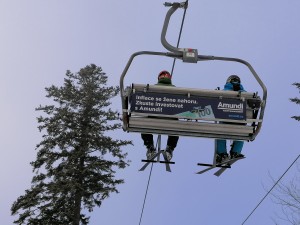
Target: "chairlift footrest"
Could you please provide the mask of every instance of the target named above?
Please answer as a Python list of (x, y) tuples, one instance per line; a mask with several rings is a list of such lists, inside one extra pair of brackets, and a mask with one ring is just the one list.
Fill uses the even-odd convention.
[(201, 166), (216, 167), (227, 168), (231, 168), (231, 166), (229, 165), (220, 165), (216, 164), (218, 165), (208, 164), (203, 163), (199, 163), (196, 165)]
[(175, 164), (175, 162), (171, 161), (159, 161), (160, 163), (169, 164)]
[(175, 162), (171, 161), (164, 161), (150, 160), (141, 160), (142, 162), (151, 163), (159, 163), (157, 162), (161, 163), (170, 164), (175, 164)]
[(153, 163), (157, 163), (159, 161), (155, 160), (141, 160), (142, 162)]

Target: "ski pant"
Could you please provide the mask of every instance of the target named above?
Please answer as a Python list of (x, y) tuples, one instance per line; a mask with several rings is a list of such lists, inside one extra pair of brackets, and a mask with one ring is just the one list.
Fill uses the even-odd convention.
[[(227, 149), (226, 140), (221, 139), (217, 139), (216, 141), (217, 149), (217, 154), (226, 153), (227, 153)], [(244, 143), (243, 141), (234, 140), (230, 151), (235, 152), (239, 154), (241, 153)], [(233, 123), (227, 122), (221, 122), (219, 123), (226, 124), (231, 124)]]
[[(154, 146), (153, 137), (153, 135), (151, 134), (143, 134), (142, 132), (141, 136), (144, 142), (144, 145), (148, 147), (150, 146)], [(177, 146), (177, 141), (178, 143), (179, 137), (177, 136), (168, 136), (167, 145), (173, 149)]]
[[(221, 139), (217, 139), (216, 141), (217, 149), (217, 153), (219, 154), (223, 153), (227, 153), (227, 151), (226, 140)], [(233, 152), (241, 153), (243, 146), (244, 142), (242, 141), (240, 141), (234, 140), (233, 143), (231, 150)]]

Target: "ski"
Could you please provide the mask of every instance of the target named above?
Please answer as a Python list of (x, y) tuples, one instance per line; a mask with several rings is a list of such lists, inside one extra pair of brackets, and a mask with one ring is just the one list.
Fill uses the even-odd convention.
[[(232, 165), (236, 162), (241, 159), (243, 159), (246, 157), (238, 157), (240, 158), (236, 158), (232, 159), (229, 163), (228, 161), (229, 168), (231, 168), (231, 164)], [(228, 168), (222, 168), (220, 169), (214, 173), (214, 175), (219, 177), (223, 172), (226, 172), (224, 171)]]
[(230, 159), (228, 160), (227, 160), (221, 163), (218, 163), (214, 165), (215, 164), (209, 164), (199, 163), (196, 165), (203, 166), (207, 166), (210, 168), (207, 168), (196, 173), (197, 174), (202, 174), (208, 171), (217, 167), (221, 167), (221, 169), (224, 169), (231, 168), (230, 165), (227, 164), (231, 164), (229, 163), (235, 159)]
[[(175, 162), (169, 161), (168, 162), (166, 154), (164, 150), (161, 150), (158, 152), (152, 157), (148, 160), (142, 160), (142, 162), (145, 162), (144, 166), (138, 171), (143, 171), (148, 167), (150, 163), (164, 163), (166, 166), (166, 171), (171, 172), (171, 169), (169, 164), (175, 164)], [(162, 154), (164, 159), (164, 161), (160, 161), (159, 159), (160, 154)], [(157, 158), (157, 160), (154, 159)]]

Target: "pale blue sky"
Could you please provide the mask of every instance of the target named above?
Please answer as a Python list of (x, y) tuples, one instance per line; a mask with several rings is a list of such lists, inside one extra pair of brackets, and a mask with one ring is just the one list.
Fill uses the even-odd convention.
[[(300, 4), (299, 0), (253, 0), (249, 1), (231, 0), (221, 1), (213, 0), (190, 0), (184, 27), (180, 47), (198, 48), (199, 54), (242, 58), (250, 62), (268, 88), (268, 101), (262, 131), (254, 142), (246, 143), (243, 152), (247, 158), (238, 163), (219, 178), (215, 177), (212, 172), (201, 175), (194, 175), (201, 168), (196, 166), (198, 162), (211, 162), (213, 153), (213, 140), (197, 138), (180, 138), (174, 157), (176, 163), (172, 168), (172, 173), (165, 172), (163, 165), (155, 165), (153, 171), (142, 223), (144, 225), (178, 225), (185, 224), (194, 225), (241, 224), (251, 211), (266, 193), (263, 186), (270, 187), (269, 171), (275, 178), (280, 176), (299, 153), (298, 140), (300, 123), (289, 118), (294, 115), (300, 115), (299, 107), (288, 101), (292, 97), (299, 96), (298, 90), (290, 84), (300, 82), (299, 69), (300, 49), (299, 14)], [(133, 0), (123, 1), (111, 0), (107, 1), (95, 0), (86, 1), (72, 0), (59, 1), (17, 0), (1, 0), (0, 5), (0, 96), (2, 108), (0, 115), (1, 154), (0, 165), (1, 184), (0, 189), (0, 212), (1, 224), (12, 225), (13, 218), (10, 214), (11, 204), (30, 187), (30, 182), (33, 175), (29, 162), (35, 159), (35, 146), (42, 140), (37, 128), (35, 106), (50, 103), (45, 97), (44, 87), (62, 84), (66, 69), (76, 72), (87, 64), (94, 63), (102, 67), (109, 77), (109, 84), (119, 85), (119, 78), (131, 54), (141, 50), (165, 51), (160, 42), (160, 33), (167, 8), (163, 6), (164, 1), (156, 0), (147, 1)], [(137, 172), (142, 165), (140, 161), (145, 155), (145, 149), (138, 134), (129, 134), (119, 131), (115, 135), (134, 140), (134, 147), (126, 148), (132, 161), (131, 166), (117, 174), (127, 182), (119, 187), (120, 193), (104, 201), (102, 207), (91, 214), (91, 225), (106, 224), (112, 225), (129, 224), (138, 224), (149, 172), (149, 168), (144, 172)], [(194, 64), (184, 64), (177, 61), (173, 81), (176, 86), (212, 89), (222, 85), (229, 74), (236, 73), (240, 75), (246, 89), (250, 91), (262, 91), (244, 67), (231, 63), (210, 62)], [(126, 78), (126, 83), (156, 83), (157, 73), (161, 70), (171, 68), (172, 59), (156, 57), (140, 57), (135, 61)], [(245, 224), (251, 225), (264, 224), (273, 224), (271, 217), (280, 210), (268, 197)], [(183, 10), (178, 10), (172, 18), (167, 38), (170, 43), (176, 45)], [(121, 110), (120, 101), (118, 97), (113, 103), (114, 108)], [(293, 174), (293, 170), (283, 179), (288, 180)]]

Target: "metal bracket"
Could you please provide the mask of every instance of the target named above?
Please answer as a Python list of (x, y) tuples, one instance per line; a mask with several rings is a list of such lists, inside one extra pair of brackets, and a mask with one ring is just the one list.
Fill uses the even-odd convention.
[(183, 51), (183, 62), (193, 63), (197, 63), (198, 61), (198, 51), (197, 49), (186, 48), (182, 49)]
[(147, 92), (149, 89), (149, 84), (147, 84), (144, 88), (144, 90), (142, 91)]
[(164, 6), (168, 7), (172, 7), (174, 5), (178, 5), (179, 3), (179, 6), (177, 7), (186, 9), (188, 6), (188, 2), (186, 1), (187, 2), (176, 3), (178, 2), (173, 3), (167, 2), (164, 3)]

